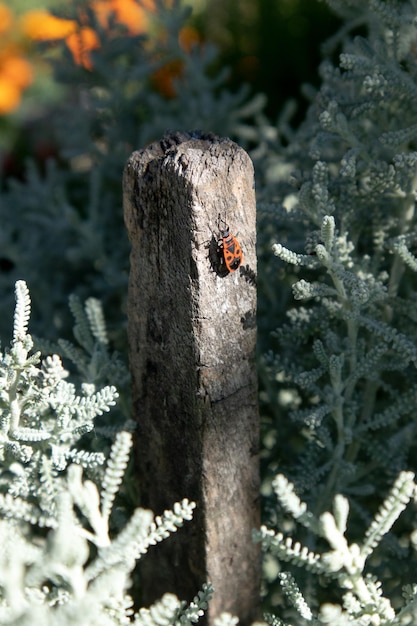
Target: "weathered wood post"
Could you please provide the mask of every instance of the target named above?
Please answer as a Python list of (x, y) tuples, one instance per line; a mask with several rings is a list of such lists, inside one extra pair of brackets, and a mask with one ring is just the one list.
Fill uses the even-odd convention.
[[(124, 176), (124, 203), (125, 221), (132, 246), (128, 301), (128, 334), (133, 391), (133, 414), (137, 424), (136, 459), (143, 505), (158, 514), (183, 498), (196, 501), (197, 507), (194, 519), (147, 554), (142, 564), (144, 603), (149, 604), (166, 592), (174, 592), (181, 599), (190, 601), (205, 581), (211, 580), (216, 590), (208, 612), (209, 625), (223, 611), (229, 611), (238, 616), (244, 626), (257, 616), (260, 575), (259, 549), (251, 540), (251, 530), (259, 525), (258, 413), (255, 357), (256, 327), (256, 305), (255, 202), (253, 166), (246, 152), (230, 140), (202, 133), (168, 133), (162, 140), (132, 154), (126, 165)], [(219, 222), (219, 214), (237, 237), (243, 250), (243, 261), (238, 271), (226, 272), (217, 243), (225, 222)]]

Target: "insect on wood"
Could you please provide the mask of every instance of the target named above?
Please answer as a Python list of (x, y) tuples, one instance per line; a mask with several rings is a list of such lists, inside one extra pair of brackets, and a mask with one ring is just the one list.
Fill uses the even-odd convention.
[(229, 227), (223, 219), (222, 220), (219, 215), (219, 221), (224, 223), (225, 228), (220, 230), (221, 238), (218, 243), (219, 249), (222, 254), (222, 259), (228, 271), (233, 272), (237, 270), (242, 263), (243, 257), (242, 249), (235, 235), (230, 233)]

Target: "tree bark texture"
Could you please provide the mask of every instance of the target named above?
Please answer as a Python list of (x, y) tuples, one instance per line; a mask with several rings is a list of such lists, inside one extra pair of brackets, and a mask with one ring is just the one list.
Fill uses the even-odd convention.
[[(259, 547), (251, 541), (251, 530), (259, 526), (259, 483), (257, 381), (255, 358), (256, 330), (256, 259), (255, 200), (253, 166), (246, 152), (230, 140), (204, 133), (168, 133), (160, 141), (132, 154), (126, 165), (123, 184), (125, 221), (132, 246), (128, 301), (128, 334), (133, 392), (133, 414), (137, 424), (136, 460), (142, 504), (158, 515), (185, 497), (197, 503), (194, 519), (147, 554), (142, 565), (144, 604), (150, 604), (167, 592), (174, 592), (181, 599), (191, 601), (206, 580), (210, 580), (216, 590), (206, 618), (210, 624), (224, 610), (237, 615), (244, 626), (257, 617), (260, 579)], [(240, 243), (244, 259), (236, 271), (228, 272), (224, 262), (224, 252), (218, 242), (227, 225)]]

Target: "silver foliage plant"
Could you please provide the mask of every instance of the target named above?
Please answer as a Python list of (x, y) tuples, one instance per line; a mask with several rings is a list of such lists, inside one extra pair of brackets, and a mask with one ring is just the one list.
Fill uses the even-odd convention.
[[(119, 395), (114, 387), (106, 386), (97, 390), (92, 383), (85, 384), (79, 394), (73, 384), (67, 381), (67, 374), (58, 355), (41, 358), (40, 352), (32, 352), (33, 340), (28, 332), (30, 297), (26, 282), (18, 281), (16, 285), (16, 303), (12, 345), (0, 357), (0, 625), (62, 624), (82, 626), (182, 624), (186, 626), (197, 621), (207, 607), (213, 589), (207, 583), (188, 606), (171, 594), (166, 594), (155, 606), (135, 612), (129, 592), (131, 574), (137, 560), (143, 557), (150, 548), (168, 537), (192, 517), (195, 504), (186, 500), (177, 503), (161, 516), (154, 517), (151, 511), (138, 508), (117, 535), (111, 528), (110, 521), (116, 498), (127, 467), (132, 440), (130, 431), (118, 431), (107, 460), (103, 453), (84, 450), (80, 446), (80, 437), (93, 429), (96, 416), (111, 409)], [(103, 338), (104, 325), (97, 315), (92, 322), (93, 332)], [(97, 320), (101, 330), (93, 329)]]
[[(417, 617), (417, 585), (403, 585), (403, 601), (396, 612), (389, 598), (383, 594), (383, 585), (370, 569), (367, 573), (368, 560), (384, 536), (388, 532), (409, 503), (417, 498), (417, 486), (412, 472), (402, 471), (393, 486), (389, 495), (380, 507), (366, 531), (361, 543), (349, 543), (347, 536), (349, 500), (341, 495), (335, 495), (332, 513), (324, 512), (318, 519), (295, 493), (293, 485), (281, 474), (277, 475), (273, 482), (274, 491), (283, 509), (298, 524), (302, 525), (312, 534), (324, 539), (328, 546), (328, 550), (318, 553), (281, 532), (276, 532), (264, 526), (254, 533), (254, 540), (261, 542), (263, 550), (277, 557), (280, 561), (294, 564), (319, 577), (335, 581), (343, 591), (343, 606), (324, 601), (319, 611), (313, 612), (291, 573), (286, 571), (279, 572), (278, 579), (285, 595), (300, 617), (308, 623), (319, 625), (331, 624), (335, 626), (353, 624), (357, 626), (414, 624)], [(286, 623), (272, 615), (266, 615), (267, 622), (278, 625)], [(413, 545), (417, 548), (415, 533), (411, 537)]]
[[(280, 262), (275, 265), (279, 295), (271, 304), (280, 323), (273, 334), (275, 343), (266, 356), (266, 391), (278, 400), (265, 432), (265, 464), (266, 524), (256, 536), (268, 556), (271, 613), (267, 620), (273, 624), (392, 625), (417, 623), (416, 596), (415, 514), (408, 502), (415, 500), (414, 474), (417, 470), (417, 375), (417, 256), (417, 219), (415, 206), (417, 190), (417, 3), (413, 0), (401, 2), (374, 0), (333, 0), (328, 2), (344, 20), (344, 26), (327, 46), (328, 58), (321, 66), (322, 87), (316, 94), (309, 91), (312, 101), (304, 124), (293, 133), (281, 118), (277, 127), (264, 132), (263, 176), (260, 247), (273, 231), (280, 234), (272, 248)], [(292, 605), (277, 612), (275, 603), (285, 595)], [(277, 438), (271, 437), (271, 424), (276, 424)], [(273, 282), (271, 264), (266, 279)]]

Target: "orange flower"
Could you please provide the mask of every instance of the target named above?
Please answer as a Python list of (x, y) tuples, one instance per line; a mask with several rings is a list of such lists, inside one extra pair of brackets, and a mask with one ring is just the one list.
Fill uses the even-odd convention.
[(16, 23), (13, 13), (4, 4), (0, 3), (0, 115), (9, 114), (19, 106), (21, 99), (21, 92), (33, 81), (33, 72), (31, 64), (23, 57), (22, 51), (23, 47), (19, 41), (19, 37), (16, 36), (15, 27)]
[(13, 83), (6, 77), (3, 77), (0, 73), (0, 115), (8, 114), (14, 110), (19, 106), (21, 99), (21, 92), (20, 88)]
[(21, 17), (20, 22), (22, 31), (25, 35), (34, 40), (41, 41), (56, 40), (66, 38), (77, 30), (77, 24), (74, 20), (62, 19), (52, 15), (45, 10), (34, 10), (28, 12)]
[(33, 81), (33, 74), (32, 67), (29, 62), (19, 55), (15, 53), (14, 48), (11, 46), (2, 51), (0, 58), (0, 114), (6, 114), (11, 112), (19, 106), (21, 99), (21, 92)]
[[(152, 74), (152, 81), (157, 91), (166, 98), (171, 99), (176, 96), (176, 90), (174, 85), (174, 81), (182, 76), (183, 72), (184, 64), (181, 59), (177, 59), (168, 62), (161, 67)], [(180, 45), (183, 50), (188, 53), (192, 47), (202, 42), (198, 31), (191, 27), (184, 27), (179, 31), (178, 40)]]
[(187, 52), (191, 51), (192, 47), (201, 43), (201, 39), (200, 35), (196, 29), (188, 26), (184, 26), (180, 31), (178, 37), (179, 43), (182, 49)]
[(11, 56), (2, 60), (0, 70), (0, 75), (3, 79), (7, 80), (18, 88), (22, 89), (28, 86), (33, 81), (33, 71), (30, 63), (20, 56)]
[(91, 71), (93, 67), (89, 51), (99, 48), (99, 40), (94, 30), (88, 27), (84, 27), (73, 33), (66, 38), (66, 44), (71, 51), (76, 64), (82, 65), (87, 69)]
[(166, 63), (152, 74), (152, 82), (156, 90), (163, 96), (168, 99), (173, 99), (176, 95), (176, 91), (174, 85), (174, 80), (182, 75), (183, 67), (183, 60), (178, 59)]
[[(104, 28), (108, 27), (110, 16), (113, 14), (117, 23), (122, 24), (127, 27), (128, 33), (132, 35), (137, 35), (142, 34), (147, 31), (149, 24), (147, 10), (140, 5), (134, 0), (98, 0), (92, 3), (92, 7), (99, 21)], [(153, 3), (147, 2), (147, 6), (153, 6)]]
[(90, 70), (92, 69), (92, 64), (89, 52), (94, 49), (99, 47), (99, 40), (95, 32), (92, 28), (86, 26), (80, 28), (75, 20), (63, 19), (54, 16), (43, 10), (34, 10), (26, 13), (21, 19), (21, 27), (24, 33), (32, 39), (39, 41), (44, 41), (64, 39), (73, 56), (75, 62)]
[[(85, 14), (80, 15), (80, 22), (85, 25), (80, 27), (75, 20), (70, 20), (58, 18), (43, 10), (34, 10), (25, 14), (21, 19), (21, 27), (24, 33), (32, 39), (39, 41), (45, 41), (59, 39), (64, 39), (72, 53), (75, 63), (91, 70), (92, 66), (90, 55), (91, 50), (99, 48), (100, 43), (97, 35), (93, 29), (87, 25)], [(142, 0), (141, 5), (135, 0), (93, 0), (91, 7), (103, 28), (109, 28), (110, 16), (114, 15), (115, 22), (124, 25), (130, 35), (137, 35), (146, 32), (149, 26), (148, 19), (148, 12), (155, 10), (154, 0)]]
[(148, 28), (147, 12), (133, 0), (113, 0), (114, 10), (117, 22), (121, 23), (127, 27), (129, 34), (136, 35), (143, 34)]
[[(35, 41), (49, 41), (64, 39), (73, 56), (75, 62), (89, 70), (93, 69), (90, 52), (100, 47), (100, 42), (97, 34), (88, 23), (88, 18), (85, 12), (79, 13), (78, 20), (62, 19), (52, 15), (45, 10), (30, 10), (19, 19), (20, 32)], [(91, 8), (94, 12), (99, 22), (104, 29), (109, 29), (111, 20), (126, 27), (128, 34), (133, 36), (142, 34), (148, 31), (150, 26), (149, 22), (150, 14), (156, 11), (155, 0), (91, 0)], [(155, 73), (154, 80), (157, 89), (167, 97), (175, 97), (173, 79), (181, 75), (183, 66), (183, 62), (179, 59), (170, 62)], [(188, 52), (194, 43), (199, 42), (199, 37), (195, 30), (188, 28), (183, 28), (180, 34), (179, 41), (182, 48)], [(12, 13), (0, 1), (0, 33), (5, 29), (9, 29), (13, 19)], [(29, 76), (28, 67), (22, 67), (21, 72), (12, 72), (22, 74), (22, 87), (25, 82), (25, 76)], [(172, 4), (172, 0), (165, 0), (166, 8)]]
[(5, 5), (1, 4), (0, 5), (0, 34), (2, 34), (6, 32), (11, 28), (13, 21), (13, 16), (11, 12)]

